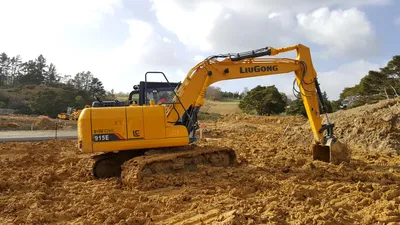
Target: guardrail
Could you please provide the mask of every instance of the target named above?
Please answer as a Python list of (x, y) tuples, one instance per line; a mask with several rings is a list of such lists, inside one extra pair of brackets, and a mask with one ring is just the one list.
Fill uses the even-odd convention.
[(72, 140), (77, 139), (77, 131), (75, 130), (36, 130), (32, 131), (26, 130), (16, 130), (12, 131), (0, 131), (0, 142), (30, 142), (50, 140)]

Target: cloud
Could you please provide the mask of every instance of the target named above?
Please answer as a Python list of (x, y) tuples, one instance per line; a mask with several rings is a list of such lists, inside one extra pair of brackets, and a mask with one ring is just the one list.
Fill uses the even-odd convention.
[(370, 62), (363, 60), (357, 60), (350, 63), (344, 64), (340, 66), (334, 70), (322, 72), (318, 72), (319, 81), (321, 85), (321, 89), (327, 92), (328, 96), (332, 101), (338, 99), (340, 94), (345, 87), (351, 87), (359, 83), (362, 78), (371, 70), (379, 71), (379, 68), (383, 67), (387, 62), (379, 64)]
[[(184, 79), (184, 75), (182, 75), (182, 64), (186, 65), (189, 59), (178, 59), (176, 52), (177, 47), (174, 42), (158, 33), (151, 24), (140, 20), (131, 19), (123, 22), (128, 27), (129, 35), (122, 44), (111, 50), (96, 55), (88, 66), (95, 75), (100, 77), (106, 88), (110, 89), (112, 88), (127, 91), (131, 90), (132, 86), (140, 81), (144, 81), (146, 72), (151, 71), (160, 71), (165, 72), (170, 81), (180, 81)], [(166, 81), (161, 75), (155, 75), (153, 74), (148, 76), (149, 81)]]
[(205, 57), (201, 55), (197, 55), (194, 57), (194, 61), (196, 62), (200, 62), (206, 58), (207, 57)]
[(104, 21), (105, 18), (114, 15), (116, 9), (121, 7), (121, 0), (93, 0), (81, 1), (77, 0), (63, 1), (41, 0), (34, 1), (26, 0), (0, 1), (0, 27), (2, 27), (2, 33), (0, 36), (0, 51), (5, 52), (11, 56), (20, 55), (23, 61), (31, 60), (43, 54), (48, 63), (55, 63), (58, 72), (73, 75), (81, 71), (94, 69), (106, 56), (102, 50), (92, 45), (95, 41), (91, 39), (90, 35), (95, 36), (93, 31), (98, 31), (99, 27)]
[(221, 4), (210, 2), (199, 4), (194, 8), (191, 7), (187, 8), (184, 2), (172, 1), (154, 1), (152, 8), (156, 13), (159, 23), (169, 31), (175, 33), (180, 41), (184, 44), (189, 46), (197, 46), (202, 50), (207, 51), (211, 49), (211, 47), (206, 38), (210, 33), (213, 28), (213, 23), (219, 15), (221, 11)]
[(152, 4), (152, 9), (155, 13), (159, 24), (172, 33), (185, 45), (192, 51), (200, 51), (210, 53), (220, 53), (244, 51), (252, 49), (256, 46), (263, 47), (269, 45), (278, 47), (300, 43), (314, 43), (324, 48), (324, 55), (347, 56), (359, 56), (367, 51), (370, 55), (372, 44), (375, 40), (375, 32), (364, 12), (356, 8), (329, 10), (329, 7), (357, 7), (365, 5), (385, 5), (391, 2), (390, 0), (379, 1), (375, 0), (356, 0), (352, 1), (342, 0), (331, 0), (325, 1), (315, 0), (301, 1), (287, 0), (277, 1), (259, 0), (249, 1), (244, 4), (239, 0), (222, 0), (217, 2), (209, 0), (199, 1), (167, 0), (150, 0)]
[[(116, 7), (121, 7), (121, 0), (87, 0), (83, 1), (77, 0), (62, 1), (42, 0), (37, 0), (33, 1), (27, 0), (15, 0), (11, 1), (0, 1), (0, 17), (10, 19), (13, 24), (18, 23), (28, 25), (40, 24), (44, 26), (49, 25), (59, 24), (63, 25), (68, 24), (72, 25), (83, 24), (85, 25), (90, 24), (94, 24), (102, 20), (105, 14), (113, 15)], [(52, 27), (53, 30), (56, 27)]]
[(375, 35), (371, 24), (364, 13), (355, 8), (353, 8), (346, 10), (333, 10), (331, 11), (327, 8), (320, 8), (308, 14), (298, 14), (297, 17), (299, 28), (304, 35), (310, 40), (315, 43), (326, 47), (326, 54), (332, 54), (341, 56), (345, 56), (350, 53), (353, 55), (357, 53), (360, 57), (366, 53), (370, 54), (374, 50), (373, 48), (375, 40)]
[(121, 6), (120, 0), (93, 0), (81, 1), (77, 0), (65, 1), (39, 0), (35, 1), (25, 0), (15, 0), (11, 1), (0, 1), (0, 25), (2, 29), (2, 34), (0, 37), (0, 49), (11, 54), (22, 54), (28, 58), (32, 58), (43, 52), (59, 52), (65, 48), (69, 48), (65, 45), (68, 41), (67, 36), (71, 36), (70, 33), (79, 34), (79, 31), (86, 30), (99, 24), (105, 16), (114, 14), (114, 9)]
[[(42, 53), (49, 63), (54, 63), (61, 74), (73, 76), (80, 71), (90, 71), (101, 80), (108, 90), (112, 89), (126, 91), (130, 91), (133, 85), (144, 79), (145, 72), (152, 70), (167, 70), (173, 79), (182, 79), (182, 72), (179, 68), (179, 61), (176, 57), (176, 45), (174, 41), (160, 34), (150, 23), (134, 19), (123, 20), (118, 14), (119, 19), (115, 19), (117, 10), (123, 8), (122, 0), (86, 0), (54, 1), (48, 0), (28, 1), (17, 0), (13, 1), (0, 1), (0, 26), (3, 30), (0, 40), (0, 51), (12, 56), (21, 54), (23, 62), (35, 58)], [(112, 33), (120, 30), (126, 31), (115, 34)], [(110, 40), (116, 36), (121, 40)], [(113, 24), (109, 24), (112, 19)]]

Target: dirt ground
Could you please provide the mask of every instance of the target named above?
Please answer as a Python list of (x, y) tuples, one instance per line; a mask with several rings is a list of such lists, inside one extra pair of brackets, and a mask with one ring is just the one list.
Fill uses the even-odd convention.
[(76, 129), (76, 121), (56, 119), (51, 118), (44, 116), (22, 115), (0, 115), (0, 131), (3, 130), (56, 130), (54, 129), (71, 130)]
[(78, 152), (75, 141), (53, 141), (33, 143), (0, 143), (0, 224), (39, 224), (43, 223), (58, 224), (400, 224), (400, 158), (399, 154), (400, 100), (393, 100), (355, 109), (337, 112), (331, 116), (335, 123), (338, 136), (353, 150), (351, 162), (337, 165), (311, 160), (311, 153), (308, 148), (312, 139), (307, 120), (301, 117), (263, 117), (236, 115), (228, 115), (215, 122), (205, 121), (204, 137), (217, 138), (215, 142), (200, 142), (199, 145), (214, 145), (231, 147), (237, 151), (239, 163), (233, 167), (225, 168), (201, 166), (198, 171), (179, 174), (161, 175), (145, 179), (142, 183), (134, 187), (125, 187), (119, 179), (96, 180), (91, 177), (89, 156)]

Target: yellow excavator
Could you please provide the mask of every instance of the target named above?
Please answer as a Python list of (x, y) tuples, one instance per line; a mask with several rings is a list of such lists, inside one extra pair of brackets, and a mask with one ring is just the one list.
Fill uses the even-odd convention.
[(63, 112), (58, 114), (57, 117), (58, 118), (64, 120), (69, 120), (71, 116), (74, 112), (74, 109), (72, 107), (68, 107), (67, 110), (67, 112)]
[[(77, 121), (78, 120), (81, 113), (83, 109), (81, 109), (77, 110), (72, 107), (68, 107), (66, 113), (59, 113), (57, 117), (60, 119), (65, 120), (73, 120)], [(90, 108), (90, 105), (85, 105), (84, 108)]]
[[(70, 113), (69, 118), (69, 120), (73, 120), (77, 121), (78, 120), (81, 113), (83, 109), (77, 109), (79, 110), (74, 110), (72, 111), (74, 112)], [(85, 105), (84, 108), (90, 108), (90, 105)]]
[[(170, 83), (163, 72), (146, 72), (145, 81), (131, 93), (127, 104), (122, 102), (114, 101), (99, 101), (93, 102), (92, 107), (83, 109), (78, 121), (78, 148), (85, 153), (98, 153), (94, 156), (93, 175), (97, 178), (103, 178), (119, 176), (123, 179), (133, 179), (139, 181), (144, 177), (160, 173), (166, 173), (184, 171), (195, 171), (198, 164), (208, 164), (212, 166), (230, 166), (236, 162), (236, 155), (234, 149), (222, 147), (201, 147), (196, 144), (197, 116), (200, 108), (204, 103), (204, 97), (207, 87), (214, 83), (219, 81), (287, 73), (294, 72), (297, 85), (307, 113), (314, 137), (311, 149), (313, 159), (337, 164), (349, 160), (349, 152), (346, 146), (338, 141), (333, 132), (334, 126), (327, 116), (327, 124), (322, 124), (322, 116), (326, 110), (317, 78), (317, 74), (313, 66), (309, 48), (301, 44), (280, 48), (267, 47), (241, 53), (213, 55), (200, 62), (191, 69), (182, 83)], [(272, 56), (289, 51), (297, 51), (297, 59), (283, 58), (263, 58), (263, 56)], [(163, 75), (167, 82), (163, 83), (147, 82), (147, 75), (157, 73)], [(131, 100), (134, 94), (139, 94), (139, 102)], [(165, 100), (159, 101), (161, 97)]]

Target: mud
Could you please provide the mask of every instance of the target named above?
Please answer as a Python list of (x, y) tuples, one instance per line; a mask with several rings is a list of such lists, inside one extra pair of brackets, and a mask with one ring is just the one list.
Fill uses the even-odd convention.
[[(91, 161), (88, 155), (82, 154), (77, 150), (75, 141), (51, 141), (35, 143), (0, 143), (0, 224), (182, 224), (398, 224), (400, 220), (400, 157), (397, 153), (398, 103), (389, 106), (379, 105), (361, 107), (359, 112), (348, 110), (331, 115), (344, 142), (349, 141), (353, 151), (351, 161), (337, 165), (311, 160), (310, 143), (310, 134), (307, 128), (307, 121), (300, 117), (260, 117), (229, 115), (216, 122), (205, 121), (206, 129), (203, 136), (218, 139), (214, 142), (201, 141), (198, 145), (230, 147), (236, 150), (238, 162), (235, 166), (226, 168), (199, 165), (196, 172), (185, 172), (177, 174), (158, 174), (145, 179), (135, 186), (124, 186), (120, 179), (115, 178), (102, 180), (93, 179), (90, 174)], [(366, 126), (358, 133), (348, 132), (349, 127), (357, 127), (353, 121), (361, 118), (357, 115), (363, 115)], [(379, 132), (385, 127), (387, 135), (381, 137)], [(393, 112), (386, 119), (379, 113)], [(363, 143), (362, 147), (357, 148), (357, 143)], [(386, 143), (379, 145), (379, 140)], [(375, 111), (374, 107), (382, 107)]]

